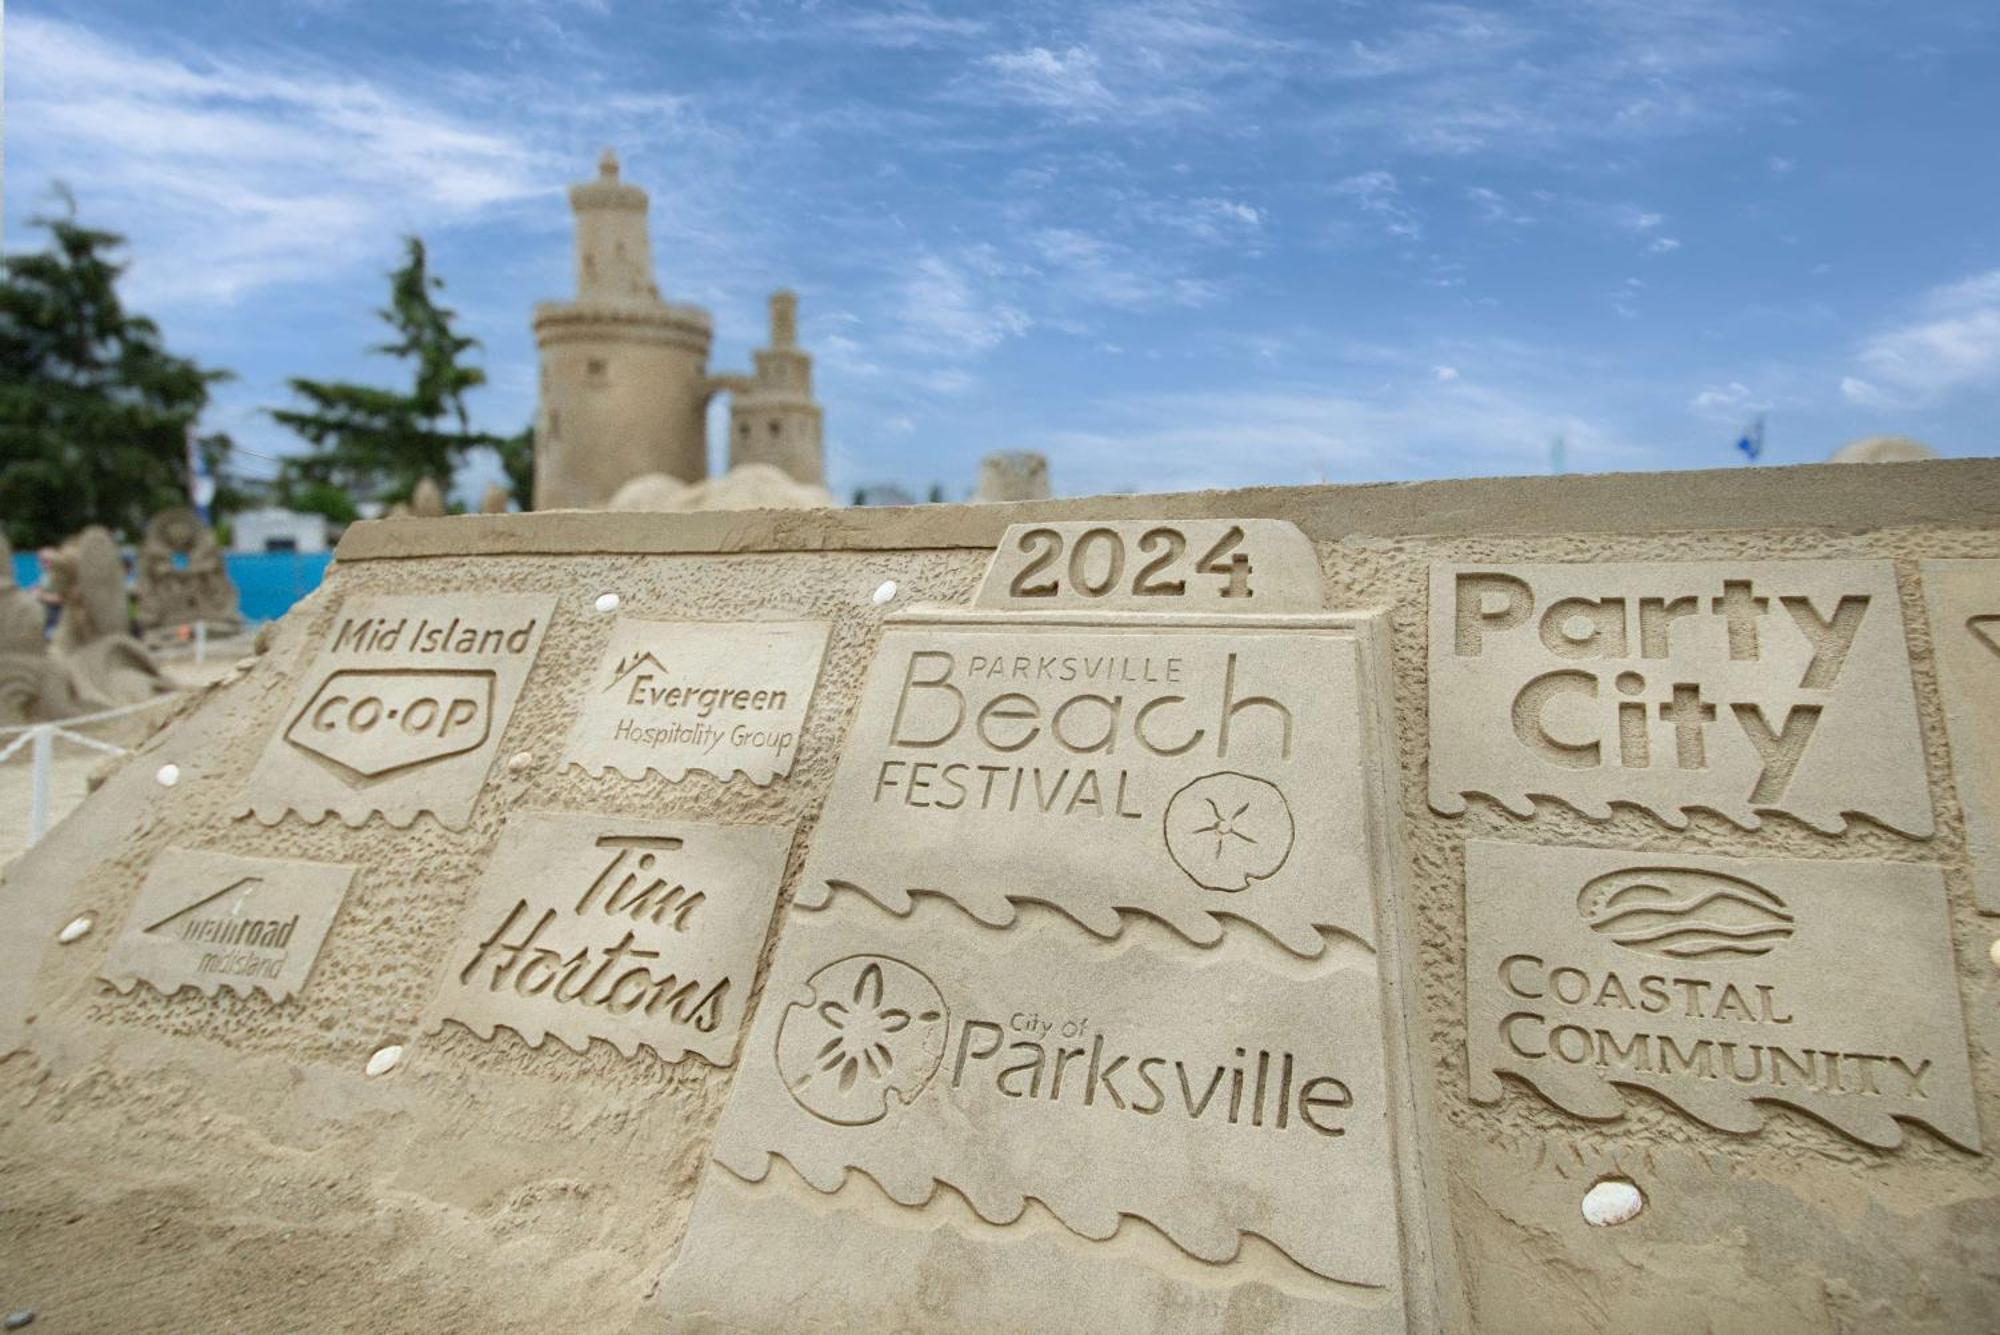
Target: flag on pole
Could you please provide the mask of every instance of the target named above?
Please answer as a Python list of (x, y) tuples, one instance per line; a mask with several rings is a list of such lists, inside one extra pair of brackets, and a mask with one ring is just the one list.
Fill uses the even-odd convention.
[(202, 523), (207, 524), (210, 519), (210, 508), (216, 489), (215, 480), (209, 471), (198, 447), (198, 435), (194, 421), (190, 420), (185, 427), (185, 441), (190, 499)]
[(1745, 455), (1748, 462), (1755, 462), (1761, 455), (1764, 448), (1765, 421), (1764, 416), (1760, 415), (1745, 427), (1734, 447)]

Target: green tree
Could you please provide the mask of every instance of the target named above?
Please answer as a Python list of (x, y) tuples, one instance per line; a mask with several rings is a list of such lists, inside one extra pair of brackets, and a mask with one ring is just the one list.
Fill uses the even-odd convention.
[(293, 377), (288, 383), (303, 404), (296, 408), (271, 410), (272, 417), (310, 442), (312, 452), (286, 462), (278, 486), (285, 504), (309, 504), (322, 511), (330, 489), (361, 499), (405, 500), (421, 478), (432, 477), (446, 488), (468, 449), (498, 445), (501, 438), (471, 430), (463, 396), (486, 382), (484, 370), (460, 361), (479, 341), (454, 331), (455, 313), (435, 301), (444, 281), (428, 272), (426, 249), (419, 238), (408, 237), (404, 264), (390, 274), (391, 304), (377, 313), (396, 333), (395, 340), (369, 349), (411, 363), (412, 383), (407, 391)]
[(534, 432), (531, 424), (515, 435), (498, 439), (495, 446), (511, 498), (523, 512), (533, 509), (534, 471)]
[[(125, 238), (77, 223), (74, 198), (59, 188), (64, 214), (31, 220), (51, 236), (49, 250), (6, 257), (0, 283), (0, 515), (16, 548), (51, 544), (92, 523), (136, 539), (152, 512), (188, 502), (187, 435), (208, 403), (210, 387), (230, 376), (168, 352), (155, 322), (125, 310), (116, 287), (127, 266), (117, 257)], [(220, 479), (231, 452), (226, 434), (199, 435), (195, 444)]]

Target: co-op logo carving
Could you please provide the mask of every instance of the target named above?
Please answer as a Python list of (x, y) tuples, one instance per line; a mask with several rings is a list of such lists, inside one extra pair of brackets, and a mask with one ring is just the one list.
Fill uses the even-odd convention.
[(1578, 911), (1591, 930), (1629, 949), (1665, 959), (1715, 961), (1761, 957), (1793, 936), (1796, 919), (1779, 896), (1745, 879), (1708, 870), (1672, 867), (1636, 867), (1603, 874), (1584, 884), (1577, 898)]
[(340, 670), (329, 675), (286, 731), (286, 741), (356, 777), (373, 778), (475, 750), (487, 740), (491, 728), (496, 674), (489, 670)]
[(941, 993), (928, 976), (909, 964), (886, 956), (855, 955), (827, 964), (806, 981), (812, 1000), (792, 1003), (781, 1021), (775, 1052), (778, 1069), (794, 1099), (811, 1114), (836, 1125), (859, 1126), (877, 1122), (889, 1113), (892, 1092), (905, 1107), (923, 1091), (941, 1066), (948, 1017)]

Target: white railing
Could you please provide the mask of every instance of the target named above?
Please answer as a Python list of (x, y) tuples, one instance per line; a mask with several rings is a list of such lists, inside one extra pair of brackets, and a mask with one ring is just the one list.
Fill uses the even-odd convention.
[(45, 836), (50, 822), (51, 772), (55, 743), (58, 739), (109, 755), (124, 755), (128, 749), (72, 730), (76, 726), (91, 724), (140, 712), (177, 699), (177, 692), (162, 695), (125, 707), (43, 723), (0, 728), (0, 740), (11, 734), (20, 734), (0, 748), (0, 765), (8, 762), (25, 747), (29, 750), (31, 770), (30, 814), (27, 847), (31, 847)]

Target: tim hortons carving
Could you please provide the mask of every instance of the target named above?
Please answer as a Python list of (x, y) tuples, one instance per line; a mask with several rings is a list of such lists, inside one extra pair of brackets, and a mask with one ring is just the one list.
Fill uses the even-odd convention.
[(353, 866), (237, 856), (204, 851), (169, 848), (158, 856), (101, 968), (101, 977), (126, 992), (142, 980), (168, 996), (187, 986), (213, 997), (221, 987), (248, 997), (256, 990), (281, 1003), (300, 992), (339, 909), (354, 872)]
[(600, 1038), (630, 1058), (643, 1046), (668, 1063), (692, 1053), (717, 1066), (731, 1065), (763, 942), (770, 926), (790, 842), (789, 829), (640, 821), (595, 815), (532, 813), (510, 817), (459, 928), (424, 1024), (428, 1033), (453, 1020), (489, 1041), (498, 1025), (511, 1029), (532, 1047), (551, 1035), (580, 1052)]
[(1467, 851), (1467, 1004), (1472, 1098), (1493, 1103), (1504, 1095), (1500, 1074), (1516, 1075), (1571, 1114), (1598, 1119), (1618, 1118), (1626, 1106), (1620, 1087), (1649, 1090), (1711, 1127), (1744, 1134), (1760, 1128), (1763, 1104), (1788, 1104), (1870, 1146), (1894, 1147), (1904, 1138), (1900, 1120), (1918, 1122), (1968, 1150), (1981, 1146), (1941, 872), (1911, 864), (1764, 858), (1744, 860), (1474, 841)]
[(1327, 930), (1371, 941), (1373, 767), (1389, 764), (1378, 739), (1355, 730), (1375, 687), (1377, 618), (1319, 614), (1263, 618), (918, 611), (890, 618), (873, 662), (796, 898), (802, 907), (822, 906), (840, 886), (858, 889), (898, 914), (923, 895), (947, 896), (985, 924), (1006, 925), (1023, 901), (1050, 904), (1100, 936), (1116, 936), (1129, 913), (1156, 917), (1197, 943), (1217, 941), (1227, 919), (1248, 922), (1300, 956), (1320, 954)]
[(568, 741), (564, 759), (596, 778), (609, 769), (636, 780), (651, 770), (677, 781), (696, 768), (726, 780), (741, 770), (755, 783), (768, 784), (791, 771), (827, 640), (829, 624), (813, 622), (684, 623), (620, 618), (615, 624)]
[(1468, 794), (1484, 794), (1522, 816), (1532, 815), (1535, 797), (1555, 798), (1596, 819), (1608, 818), (1612, 802), (1634, 803), (1675, 828), (1685, 825), (1688, 809), (1709, 809), (1748, 829), (1768, 813), (1788, 814), (1824, 832), (1840, 832), (1851, 815), (1864, 815), (1909, 836), (1929, 837), (1933, 821), (1894, 570), (1888, 561), (1722, 562), (1432, 566), (1430, 597), (1430, 802), (1441, 814), (1460, 814)]
[(1288, 521), (1230, 520), (1060, 522), (1010, 525), (991, 561), (973, 606), (1001, 610), (1082, 609), (1096, 611), (1279, 613), (1322, 610), (1325, 588), (1313, 546), (1300, 530)]
[(844, 895), (826, 910), (790, 915), (714, 1153), (719, 1163), (745, 1181), (762, 1181), (779, 1155), (821, 1192), (836, 1192), (857, 1168), (903, 1205), (924, 1205), (945, 1182), (993, 1224), (1015, 1221), (1032, 1198), (1083, 1238), (1108, 1239), (1126, 1215), (1149, 1221), (1191, 1256), (1217, 1264), (1237, 1257), (1246, 1233), (1265, 1239), (1313, 1274), (1372, 1289), (1392, 1303), (1401, 1289), (1397, 1187), (1378, 975), (1367, 952), (1338, 953), (1305, 965), (1249, 932), (1202, 951), (1153, 925), (1113, 944), (1096, 940), (1059, 915), (1038, 909), (1001, 931), (974, 926), (953, 907), (933, 900), (903, 919), (858, 896)]
[(1981, 913), (2000, 914), (2000, 560), (1944, 560), (1923, 562), (1922, 573), (1956, 789), (1965, 817), (1968, 844), (1973, 863), (1975, 899)]
[(426, 810), (450, 828), (464, 827), (555, 608), (554, 595), (442, 595), (353, 598), (334, 617), (279, 728), (251, 775), (245, 798), (247, 809), (269, 824), (291, 809), (312, 822), (332, 813), (355, 826), (377, 812), (401, 827)]

